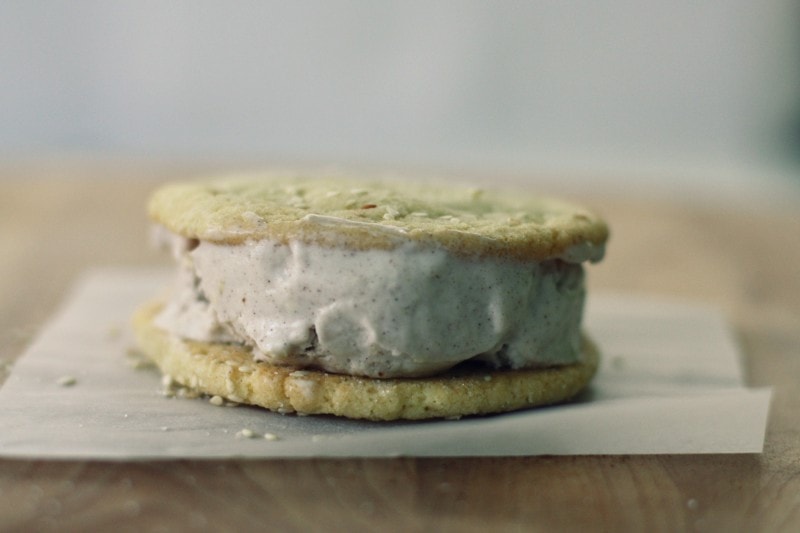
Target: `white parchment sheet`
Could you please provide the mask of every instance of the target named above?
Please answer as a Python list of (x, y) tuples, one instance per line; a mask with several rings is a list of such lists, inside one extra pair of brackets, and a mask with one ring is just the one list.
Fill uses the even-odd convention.
[[(276, 414), (249, 407), (217, 407), (202, 399), (165, 398), (159, 373), (153, 369), (135, 369), (130, 366), (128, 321), (133, 309), (169, 284), (171, 273), (160, 270), (105, 269), (88, 272), (75, 287), (61, 309), (14, 366), (0, 393), (0, 457), (15, 457), (113, 460), (246, 457), (255, 458), (434, 456), (485, 456), (606, 454), (758, 453), (762, 450), (771, 391), (743, 387), (738, 350), (724, 318), (713, 309), (653, 297), (590, 294), (585, 325), (604, 353), (601, 368), (589, 391), (570, 404), (495, 416), (419, 422), (380, 423)], [(250, 438), (241, 436), (244, 428), (253, 434)]]

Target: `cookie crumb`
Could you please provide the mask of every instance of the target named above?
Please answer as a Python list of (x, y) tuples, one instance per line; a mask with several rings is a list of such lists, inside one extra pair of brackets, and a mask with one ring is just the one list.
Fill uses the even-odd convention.
[(238, 432), (234, 435), (238, 438), (248, 438), (248, 439), (256, 437), (256, 435), (252, 430), (247, 428), (244, 428)]
[(61, 377), (57, 379), (57, 384), (63, 387), (69, 387), (73, 386), (77, 383), (77, 379), (73, 376), (66, 375)]
[(107, 336), (109, 340), (115, 340), (119, 339), (122, 335), (122, 328), (118, 324), (114, 324), (108, 327)]
[(214, 395), (209, 399), (209, 403), (216, 406), (221, 406), (225, 403), (222, 397), (217, 395)]
[(200, 397), (201, 393), (194, 389), (184, 387), (180, 387), (177, 392), (178, 396), (181, 398), (190, 399), (194, 399)]
[(146, 359), (138, 355), (134, 356), (132, 355), (127, 358), (127, 362), (128, 366), (136, 370), (139, 370), (147, 368), (152, 368), (155, 366), (153, 362)]
[(263, 436), (264, 439), (268, 441), (274, 441), (279, 440), (279, 438), (276, 434), (270, 433), (265, 433)]
[(398, 216), (401, 213), (396, 209), (392, 207), (388, 206), (387, 205), (385, 214), (383, 215), (383, 219), (388, 220), (395, 220)]

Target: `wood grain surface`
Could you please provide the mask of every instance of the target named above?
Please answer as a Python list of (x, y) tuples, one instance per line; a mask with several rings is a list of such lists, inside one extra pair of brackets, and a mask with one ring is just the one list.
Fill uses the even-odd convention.
[[(590, 288), (655, 293), (716, 305), (728, 315), (742, 344), (748, 385), (773, 387), (774, 396), (763, 455), (618, 456), (451, 459), (195, 461), (124, 463), (65, 461), (0, 460), (0, 531), (62, 530), (67, 531), (129, 530), (134, 531), (232, 530), (299, 531), (480, 531), (493, 530), (542, 531), (800, 531), (800, 236), (800, 216), (793, 209), (761, 209), (730, 204), (709, 206), (687, 201), (577, 195), (603, 212), (614, 231), (606, 262), (590, 268)], [(203, 166), (109, 162), (53, 161), (0, 167), (0, 361), (8, 367), (55, 308), (79, 273), (89, 266), (168, 264), (169, 260), (149, 248), (143, 205), (147, 194), (159, 181), (196, 174)]]

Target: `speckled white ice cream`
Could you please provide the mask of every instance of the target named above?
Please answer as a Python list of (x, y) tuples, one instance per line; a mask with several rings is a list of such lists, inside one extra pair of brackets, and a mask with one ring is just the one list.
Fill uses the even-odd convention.
[(157, 320), (158, 325), (185, 338), (207, 341), (237, 341), (252, 346), (256, 358), (274, 363), (319, 368), (333, 372), (380, 377), (420, 376), (439, 372), (467, 359), (477, 359), (510, 368), (572, 363), (580, 358), (580, 326), (584, 297), (583, 270), (579, 262), (588, 258), (573, 252), (569, 262), (553, 260), (540, 263), (458, 257), (442, 249), (425, 247), (411, 243), (389, 250), (354, 251), (293, 242), (289, 246), (264, 240), (237, 245), (223, 245), (206, 242), (194, 243), (173, 236), (180, 270), (177, 291)]

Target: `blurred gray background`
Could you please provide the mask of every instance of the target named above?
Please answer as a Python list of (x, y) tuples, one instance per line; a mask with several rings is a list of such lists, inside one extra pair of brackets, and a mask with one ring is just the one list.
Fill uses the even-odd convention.
[(731, 182), (733, 175), (793, 174), (797, 169), (800, 131), (800, 10), (797, 2), (782, 0), (634, 1), (340, 1), (5, 1), (0, 4), (0, 155), (5, 161), (54, 154), (93, 154), (172, 158), (214, 157), (290, 161), (417, 165), (521, 171), (560, 169), (574, 174), (611, 171), (665, 175), (667, 170)]

